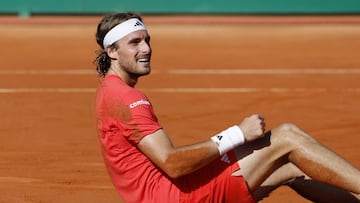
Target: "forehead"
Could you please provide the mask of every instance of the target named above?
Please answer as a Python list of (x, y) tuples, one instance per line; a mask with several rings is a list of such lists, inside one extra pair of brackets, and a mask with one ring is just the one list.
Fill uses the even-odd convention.
[(128, 34), (122, 38), (123, 41), (127, 41), (135, 39), (145, 39), (150, 37), (149, 32), (148, 34), (147, 30), (137, 30), (139, 31), (135, 31)]

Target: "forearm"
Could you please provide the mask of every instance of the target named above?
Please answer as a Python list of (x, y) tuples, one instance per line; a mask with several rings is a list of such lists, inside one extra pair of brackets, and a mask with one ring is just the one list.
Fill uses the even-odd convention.
[(173, 178), (176, 178), (193, 172), (208, 164), (212, 161), (220, 156), (219, 151), (216, 145), (211, 139), (207, 141), (191, 145), (175, 148), (168, 153), (167, 157), (164, 161), (163, 168), (168, 175)]
[(146, 136), (139, 144), (140, 150), (146, 154), (148, 158), (172, 178), (176, 178), (191, 173), (208, 164), (221, 155), (241, 144), (245, 142), (243, 134), (238, 126), (233, 126), (223, 131), (206, 141), (195, 144), (179, 147), (174, 147), (170, 139), (162, 129), (151, 135)]
[(212, 137), (207, 141), (191, 145), (180, 147), (174, 147), (170, 139), (165, 132), (161, 129), (150, 135), (145, 136), (140, 142), (138, 146), (141, 151), (154, 163), (172, 178), (176, 178), (191, 173), (208, 164), (221, 155), (248, 141), (254, 140), (264, 135), (264, 129), (265, 125), (262, 117), (258, 115), (254, 115), (244, 119), (242, 123), (238, 126), (236, 125), (229, 128)]
[(245, 143), (245, 138), (243, 133), (238, 126), (233, 126), (229, 128), (212, 137), (209, 141), (204, 142), (188, 146), (181, 147), (173, 150), (169, 155), (166, 161), (166, 165), (170, 167), (171, 171), (175, 171), (176, 176), (184, 175), (192, 172), (202, 167), (221, 155), (227, 152), (244, 143)]

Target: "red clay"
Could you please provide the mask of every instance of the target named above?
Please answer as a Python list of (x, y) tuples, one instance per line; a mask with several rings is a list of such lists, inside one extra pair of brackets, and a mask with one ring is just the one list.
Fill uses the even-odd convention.
[[(332, 16), (310, 21), (310, 17), (297, 18), (289, 17), (262, 18), (250, 17), (217, 17), (185, 17), (159, 18), (151, 16), (145, 18), (152, 36), (154, 74), (140, 79), (138, 87), (144, 90), (154, 105), (160, 121), (177, 146), (207, 139), (218, 131), (238, 122), (244, 117), (258, 112), (265, 116), (269, 128), (283, 122), (294, 122), (322, 142), (359, 167), (360, 157), (359, 123), (360, 119), (360, 57), (360, 26), (358, 17)], [(121, 202), (108, 177), (103, 164), (96, 136), (94, 113), (95, 91), (98, 81), (92, 62), (97, 48), (94, 37), (97, 22), (101, 17), (36, 17), (24, 20), (12, 17), (0, 17), (1, 46), (0, 57), (0, 103), (1, 109), (0, 176), (1, 202)], [(261, 202), (269, 203), (282, 202), (308, 202), (284, 186)], [(177, 74), (170, 72), (179, 69), (230, 70), (228, 74)], [(238, 69), (270, 70), (270, 73), (254, 74), (237, 74)], [(310, 74), (301, 72), (308, 69), (323, 70), (333, 70), (331, 74), (324, 72)], [(271, 74), (274, 69), (287, 70), (296, 70), (297, 73)], [(333, 72), (338, 69), (344, 70), (339, 75)]]

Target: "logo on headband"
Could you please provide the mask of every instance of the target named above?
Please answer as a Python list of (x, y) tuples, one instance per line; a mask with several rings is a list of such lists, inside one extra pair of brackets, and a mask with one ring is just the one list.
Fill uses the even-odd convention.
[(139, 26), (143, 26), (143, 24), (139, 21), (137, 21), (134, 26), (136, 27)]
[(105, 36), (103, 42), (103, 46), (104, 48), (112, 44), (118, 40), (122, 38), (128, 34), (135, 31), (140, 30), (146, 30), (145, 26), (143, 24), (140, 20), (135, 18), (132, 18), (119, 24), (112, 28)]

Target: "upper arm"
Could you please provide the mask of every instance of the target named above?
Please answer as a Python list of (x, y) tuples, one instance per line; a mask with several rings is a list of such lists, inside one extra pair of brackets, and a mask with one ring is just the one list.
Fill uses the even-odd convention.
[(174, 149), (174, 147), (170, 139), (164, 130), (160, 129), (155, 132), (151, 134), (146, 136), (139, 142), (138, 147), (148, 158), (158, 166), (164, 170), (165, 170), (165, 166), (164, 165), (167, 161), (169, 155)]

